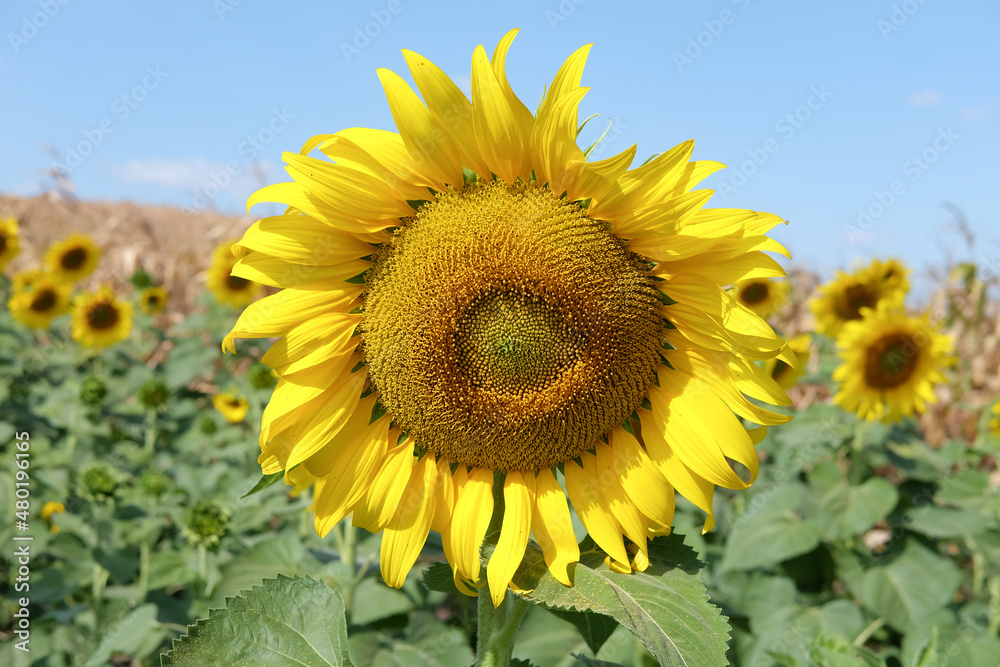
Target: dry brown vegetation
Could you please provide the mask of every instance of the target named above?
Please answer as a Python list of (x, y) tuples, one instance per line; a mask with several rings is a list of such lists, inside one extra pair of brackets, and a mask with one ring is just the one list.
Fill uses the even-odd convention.
[(97, 270), (80, 285), (90, 289), (106, 282), (119, 291), (125, 288), (132, 273), (141, 266), (169, 292), (168, 312), (175, 321), (191, 310), (196, 297), (204, 291), (204, 271), (210, 263), (212, 252), (219, 243), (228, 238), (239, 238), (253, 221), (245, 216), (232, 216), (213, 213), (191, 213), (175, 207), (141, 205), (129, 202), (81, 201), (51, 193), (29, 198), (0, 195), (0, 215), (18, 217), (22, 250), (7, 269), (8, 274), (40, 266), (46, 250), (51, 244), (75, 232), (88, 234), (102, 250), (102, 257)]

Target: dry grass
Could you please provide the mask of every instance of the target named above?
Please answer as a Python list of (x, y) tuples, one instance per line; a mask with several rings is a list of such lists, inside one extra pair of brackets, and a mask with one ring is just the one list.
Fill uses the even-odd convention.
[(46, 249), (53, 243), (75, 232), (88, 234), (103, 251), (98, 270), (80, 285), (84, 288), (92, 288), (105, 283), (110, 284), (118, 291), (129, 291), (128, 278), (140, 265), (169, 292), (168, 314), (171, 320), (178, 320), (191, 310), (195, 298), (204, 291), (204, 271), (209, 265), (213, 249), (226, 238), (239, 238), (253, 221), (245, 216), (231, 216), (212, 213), (189, 213), (179, 208), (141, 205), (128, 202), (87, 202), (66, 198), (52, 192), (38, 197), (26, 198), (0, 195), (0, 215), (17, 217), (19, 221), (22, 250), (7, 269), (8, 274), (40, 265)]

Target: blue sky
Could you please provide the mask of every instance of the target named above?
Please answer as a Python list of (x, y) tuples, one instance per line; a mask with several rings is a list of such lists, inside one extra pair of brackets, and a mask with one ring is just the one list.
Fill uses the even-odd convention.
[(66, 164), (78, 196), (85, 199), (121, 199), (241, 212), (247, 195), (260, 185), (285, 179), (281, 151), (298, 149), (311, 136), (354, 126), (394, 128), (375, 71), (386, 66), (409, 79), (400, 50), (407, 47), (433, 60), (468, 92), (471, 51), (482, 42), (489, 53), (508, 28), (522, 28), (508, 58), (508, 75), (518, 95), (533, 109), (561, 62), (580, 45), (594, 42), (583, 83), (593, 88), (582, 103), (582, 114), (600, 113), (580, 138), (585, 146), (611, 123), (603, 157), (637, 143), (642, 158), (694, 137), (696, 159), (715, 159), (731, 166), (705, 181), (718, 192), (709, 205), (773, 211), (792, 222), (773, 234), (790, 248), (796, 261), (826, 273), (859, 257), (894, 255), (920, 266), (940, 263), (949, 248), (958, 259), (968, 257), (943, 202), (959, 205), (979, 238), (979, 260), (999, 260), (996, 158), (1000, 153), (1000, 4), (986, 0), (851, 0), (835, 3), (716, 0), (705, 2), (624, 3), (593, 0), (487, 3), (380, 0), (351, 3), (244, 0), (181, 0), (172, 3), (62, 0), (6, 0), (1, 10), (0, 78), (7, 100), (0, 108), (4, 160), (0, 161), (0, 192), (30, 195), (43, 191), (53, 163)]

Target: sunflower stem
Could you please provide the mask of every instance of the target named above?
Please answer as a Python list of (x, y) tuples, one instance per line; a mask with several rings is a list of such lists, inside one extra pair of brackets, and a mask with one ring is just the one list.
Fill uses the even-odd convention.
[(864, 479), (865, 468), (862, 456), (864, 445), (864, 440), (869, 422), (859, 418), (855, 423), (854, 435), (851, 447), (851, 455), (850, 459), (851, 465), (849, 476), (850, 481), (852, 485), (859, 485)]
[(155, 445), (158, 434), (156, 408), (147, 408), (145, 417), (144, 450), (148, 454), (153, 454), (155, 450)]
[(357, 530), (353, 526), (353, 516), (346, 518), (342, 523), (343, 533), (341, 555), (342, 561), (347, 565), (347, 573), (350, 578), (350, 584), (345, 592), (345, 606), (349, 614), (352, 607), (354, 592), (359, 580), (355, 577), (356, 569), (356, 536)]
[(486, 595), (480, 595), (478, 602), (477, 660), (476, 667), (508, 667), (510, 661), (515, 640), (523, 617), (528, 607), (528, 602), (508, 592), (500, 606), (495, 608)]

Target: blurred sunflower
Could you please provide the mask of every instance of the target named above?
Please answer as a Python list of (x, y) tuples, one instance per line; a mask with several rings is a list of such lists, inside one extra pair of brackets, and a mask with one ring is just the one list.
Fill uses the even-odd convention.
[(234, 424), (242, 422), (244, 419), (249, 407), (249, 403), (247, 399), (231, 393), (219, 393), (213, 397), (212, 401), (215, 408), (229, 423)]
[(862, 308), (874, 308), (883, 302), (889, 302), (901, 307), (909, 288), (908, 276), (909, 270), (900, 262), (894, 259), (884, 260), (874, 259), (871, 264), (852, 273), (836, 272), (834, 279), (818, 288), (818, 293), (810, 302), (810, 307), (816, 320), (816, 332), (836, 338), (845, 322), (861, 319)]
[(40, 272), (30, 277), (30, 281), (17, 280), (25, 274), (15, 276), (15, 289), (7, 305), (13, 317), (27, 326), (40, 329), (47, 329), (54, 318), (69, 310), (71, 287), (51, 276)]
[(770, 315), (783, 309), (787, 303), (789, 288), (787, 280), (776, 280), (766, 277), (760, 277), (739, 281), (733, 284), (736, 289), (735, 296), (739, 302), (754, 312), (761, 318), (766, 320)]
[[(691, 161), (692, 140), (629, 170), (636, 148), (594, 163), (576, 144), (582, 70), (590, 46), (579, 49), (563, 64), (534, 117), (510, 88), (504, 68), (515, 30), (504, 36), (490, 60), (481, 45), (472, 56), (472, 102), (442, 71), (417, 53), (403, 52), (423, 100), (396, 74), (378, 70), (399, 133), (357, 128), (312, 138), (299, 153), (284, 154), (293, 182), (265, 187), (248, 202), (277, 201), (290, 206), (285, 214), (256, 222), (237, 245), (235, 275), (284, 289), (247, 307), (222, 345), (232, 351), (236, 337), (281, 337), (262, 358), (280, 377), (263, 416), (260, 462), (265, 473), (281, 471), (298, 492), (313, 485), (316, 527), (321, 536), (352, 511), (355, 525), (383, 534), (380, 563), (385, 582), (400, 587), (432, 528), (439, 532), (457, 584), (467, 594), (488, 583), (494, 605), (501, 602), (533, 532), (553, 577), (571, 586), (569, 565), (580, 558), (567, 498), (556, 472), (561, 469), (569, 499), (586, 528), (617, 570), (647, 567), (647, 537), (670, 532), (675, 489), (707, 513), (705, 531), (713, 527), (712, 500), (715, 485), (743, 490), (757, 474), (756, 446), (766, 429), (744, 429), (740, 416), (764, 425), (788, 420), (749, 401), (748, 397), (787, 405), (785, 392), (753, 361), (777, 357), (796, 362), (769, 326), (720, 287), (747, 278), (784, 275), (765, 251), (785, 251), (763, 234), (783, 220), (771, 214), (735, 209), (702, 210), (712, 191), (691, 189), (722, 164)], [(494, 511), (494, 479), (504, 500), (498, 540), (481, 579), (480, 548)], [(746, 475), (736, 474), (729, 460), (745, 466)], [(307, 156), (316, 148), (332, 161)]]
[(96, 348), (107, 347), (127, 338), (131, 332), (132, 320), (132, 305), (117, 298), (109, 286), (102, 286), (95, 292), (86, 292), (77, 296), (74, 302), (72, 330), (72, 338), (86, 346)]
[(12, 277), (12, 291), (16, 292), (21, 291), (33, 285), (35, 281), (44, 276), (49, 275), (40, 269), (35, 269), (23, 270)]
[(168, 294), (164, 288), (156, 286), (152, 286), (142, 290), (139, 297), (139, 303), (141, 311), (146, 314), (162, 313), (165, 310), (168, 297)]
[(990, 433), (996, 437), (1000, 438), (1000, 401), (999, 401), (993, 405), (990, 411), (991, 415), (988, 425)]
[(101, 251), (88, 236), (76, 233), (71, 235), (65, 239), (52, 245), (47, 251), (44, 258), (44, 263), (47, 270), (60, 279), (70, 283), (74, 283), (91, 274), (97, 266)]
[(13, 217), (0, 217), (0, 271), (3, 271), (9, 262), (20, 252), (19, 233), (18, 220)]
[(41, 513), (41, 518), (49, 525), (51, 534), (58, 534), (61, 528), (53, 523), (53, 516), (58, 513), (62, 513), (66, 511), (63, 503), (56, 501), (48, 501), (43, 506)]
[(954, 362), (951, 337), (939, 333), (926, 316), (912, 317), (892, 303), (884, 302), (875, 309), (864, 309), (862, 319), (846, 323), (837, 341), (838, 353), (843, 363), (834, 371), (833, 379), (839, 383), (838, 391), (834, 398), (836, 404), (870, 421), (896, 422), (907, 416), (924, 412), (927, 403), (935, 403), (934, 384), (945, 381), (942, 371)]
[(789, 349), (794, 353), (798, 363), (796, 367), (778, 358), (769, 359), (765, 363), (765, 372), (782, 388), (786, 390), (795, 385), (802, 372), (808, 364), (811, 354), (811, 345), (812, 339), (811, 334), (805, 333), (787, 341)]
[(231, 239), (220, 244), (213, 253), (213, 261), (206, 274), (206, 285), (220, 303), (238, 307), (245, 306), (253, 302), (260, 294), (262, 285), (231, 273), (237, 261), (231, 250), (236, 241)]

